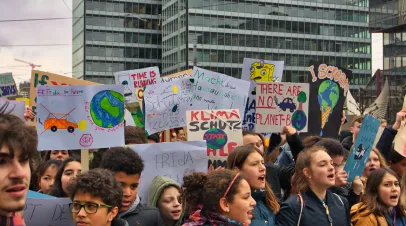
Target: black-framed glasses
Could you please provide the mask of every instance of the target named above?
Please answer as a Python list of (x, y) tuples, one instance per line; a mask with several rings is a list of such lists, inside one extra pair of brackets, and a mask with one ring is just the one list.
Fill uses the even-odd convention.
[(79, 213), (82, 208), (82, 206), (87, 214), (92, 214), (96, 213), (99, 208), (100, 207), (113, 208), (113, 206), (108, 205), (104, 204), (100, 204), (89, 202), (84, 203), (80, 203), (74, 202), (75, 203), (70, 203), (69, 206), (72, 213)]

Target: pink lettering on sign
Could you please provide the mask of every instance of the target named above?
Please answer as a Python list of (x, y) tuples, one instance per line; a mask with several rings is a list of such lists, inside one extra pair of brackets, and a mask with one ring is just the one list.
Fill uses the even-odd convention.
[(82, 147), (89, 147), (91, 146), (93, 142), (93, 138), (91, 134), (83, 134), (79, 141), (79, 142)]

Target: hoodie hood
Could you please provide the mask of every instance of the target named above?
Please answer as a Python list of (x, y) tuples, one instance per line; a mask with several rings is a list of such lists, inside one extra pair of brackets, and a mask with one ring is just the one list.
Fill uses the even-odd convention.
[(156, 207), (157, 205), (157, 203), (164, 189), (169, 186), (173, 186), (181, 190), (181, 189), (180, 185), (173, 180), (167, 177), (161, 176), (156, 176), (153, 180), (150, 187), (148, 195), (148, 205), (151, 206)]

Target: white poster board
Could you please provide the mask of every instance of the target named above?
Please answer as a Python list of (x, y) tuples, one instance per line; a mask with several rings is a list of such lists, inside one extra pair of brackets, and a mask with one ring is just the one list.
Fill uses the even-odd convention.
[(248, 58), (244, 58), (243, 65), (242, 74), (241, 79), (250, 82), (249, 96), (248, 97), (245, 113), (241, 112), (242, 116), (244, 113), (243, 122), (243, 130), (255, 131), (255, 120), (256, 92), (256, 82), (281, 82), (284, 68), (284, 61), (275, 61), (256, 59)]
[(124, 106), (123, 87), (119, 85), (97, 85), (93, 86), (37, 86), (37, 129), (39, 141), (38, 150), (64, 150), (105, 148), (124, 145)]
[(68, 198), (63, 198), (41, 199), (35, 199), (27, 198), (23, 217), (25, 222), (27, 226), (75, 226), (75, 222), (73, 220), (71, 212), (69, 208), (69, 204), (72, 201)]
[(179, 184), (183, 184), (183, 177), (186, 173), (199, 172), (207, 172), (206, 141), (192, 141), (188, 142), (176, 142), (168, 143), (146, 144), (138, 144), (129, 147), (139, 154), (144, 161), (144, 170), (141, 175), (138, 193), (143, 203), (148, 203), (148, 193), (153, 179), (157, 176), (165, 176), (171, 178)]

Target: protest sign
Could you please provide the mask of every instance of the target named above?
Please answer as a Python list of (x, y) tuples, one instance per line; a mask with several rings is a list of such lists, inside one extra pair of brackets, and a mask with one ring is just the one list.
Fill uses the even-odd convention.
[(125, 126), (136, 126), (134, 119), (132, 116), (131, 112), (127, 109), (125, 109), (125, 114), (124, 118), (125, 122)]
[(37, 100), (38, 104), (37, 113), (37, 129), (39, 141), (38, 150), (62, 150), (81, 149), (104, 148), (124, 145), (124, 104), (123, 87), (119, 85), (106, 85), (100, 86), (37, 86)]
[(242, 113), (243, 115), (246, 104), (250, 82), (238, 79), (222, 74), (195, 67), (194, 67), (193, 71), (194, 85), (192, 106), (194, 110), (205, 110), (228, 109), (238, 109), (241, 115)]
[(379, 128), (375, 137), (375, 138), (373, 146), (375, 148), (381, 137), (381, 135), (382, 135), (385, 128), (383, 127), (379, 127)]
[(143, 98), (143, 87), (160, 82), (160, 73), (158, 67), (149, 67), (147, 68), (139, 69), (123, 71), (118, 72), (114, 73), (116, 84), (122, 85), (124, 88), (124, 94), (126, 103), (135, 103), (141, 101)]
[(138, 193), (143, 203), (148, 203), (148, 192), (150, 188), (152, 180), (157, 176), (165, 176), (171, 178), (179, 184), (183, 184), (183, 176), (188, 173), (197, 172), (207, 172), (206, 141), (193, 141), (191, 142), (176, 142), (168, 143), (146, 144), (138, 144), (130, 147), (138, 153), (144, 161), (144, 170), (140, 177), (141, 182), (139, 188)]
[(366, 164), (368, 161), (377, 132), (380, 126), (380, 121), (372, 116), (367, 114), (364, 118), (363, 122), (355, 142), (353, 146), (344, 169), (348, 175), (348, 179), (347, 177), (348, 182), (352, 182), (356, 176), (361, 176)]
[(18, 91), (16, 85), (16, 84), (12, 76), (12, 73), (4, 73), (0, 74), (0, 97), (11, 97), (16, 96)]
[[(403, 156), (406, 156), (406, 118), (403, 118), (401, 121), (401, 125), (399, 129), (394, 141), (394, 149)], [(406, 111), (406, 96), (405, 96), (402, 110), (405, 111)]]
[(0, 98), (0, 106), (1, 106), (5, 107), (4, 112), (7, 114), (11, 114), (16, 116), (23, 120), (25, 122), (24, 114), (26, 109), (25, 102), (23, 101), (15, 101), (9, 100), (2, 98)]
[(193, 70), (192, 69), (188, 69), (190, 70), (187, 70), (173, 74), (167, 76), (161, 77), (161, 82), (169, 82), (173, 81), (187, 78), (191, 78)]
[(57, 198), (47, 199), (27, 198), (23, 216), (26, 225), (29, 226), (75, 226), (71, 212), (69, 208), (69, 204), (72, 201), (68, 198)]
[(323, 137), (327, 137), (336, 138), (341, 126), (341, 120), (343, 112), (343, 108), (347, 93), (349, 89), (349, 80), (352, 76), (352, 71), (339, 67), (323, 64), (321, 64), (311, 61), (311, 65), (308, 69), (309, 73), (308, 80), (310, 83), (309, 106), (309, 115), (312, 115), (308, 119), (308, 132), (313, 135), (319, 135)]
[(194, 78), (189, 79), (175, 80), (175, 81), (146, 86), (144, 92), (145, 116), (145, 130), (150, 134), (174, 128), (182, 127), (186, 126), (186, 111), (191, 109), (192, 105), (193, 93), (192, 93)]
[[(98, 83), (96, 83), (84, 80), (81, 80), (60, 75), (55, 74), (36, 70), (33, 70), (31, 75), (30, 90), (30, 107), (31, 107), (34, 114), (36, 115), (37, 113), (36, 108), (37, 110), (37, 86), (42, 85), (50, 86), (65, 85), (98, 85)], [(36, 126), (36, 118), (35, 118), (31, 120), (30, 124), (34, 126)]]
[[(284, 61), (274, 61), (255, 59), (248, 58), (244, 58), (243, 65), (242, 74), (241, 79), (250, 82), (249, 93), (245, 109), (244, 117), (243, 122), (243, 130), (255, 131), (256, 101), (256, 82), (264, 82), (262, 83), (270, 82), (281, 82), (284, 68)], [(239, 112), (242, 114), (244, 112)]]
[(29, 190), (27, 194), (27, 199), (31, 199), (29, 198), (34, 199), (34, 198), (38, 199), (43, 199), (55, 198), (57, 197), (52, 196), (37, 192), (30, 190)]
[(24, 101), (27, 107), (28, 106), (30, 105), (30, 99), (28, 98), (16, 98), (17, 101)]
[(276, 83), (257, 83), (256, 92), (256, 132), (260, 133), (277, 132), (277, 133), (282, 132), (285, 126), (293, 126), (298, 131), (307, 132), (308, 103), (309, 84), (303, 83), (283, 83), (280, 82)]
[(213, 165), (214, 168), (221, 166), (225, 168), (228, 155), (235, 147), (243, 144), (242, 133), (242, 124), (240, 115), (238, 109), (227, 109), (223, 110), (195, 110), (187, 111), (186, 115), (187, 123), (187, 136), (189, 141), (194, 140), (206, 140), (207, 146), (208, 166)]

